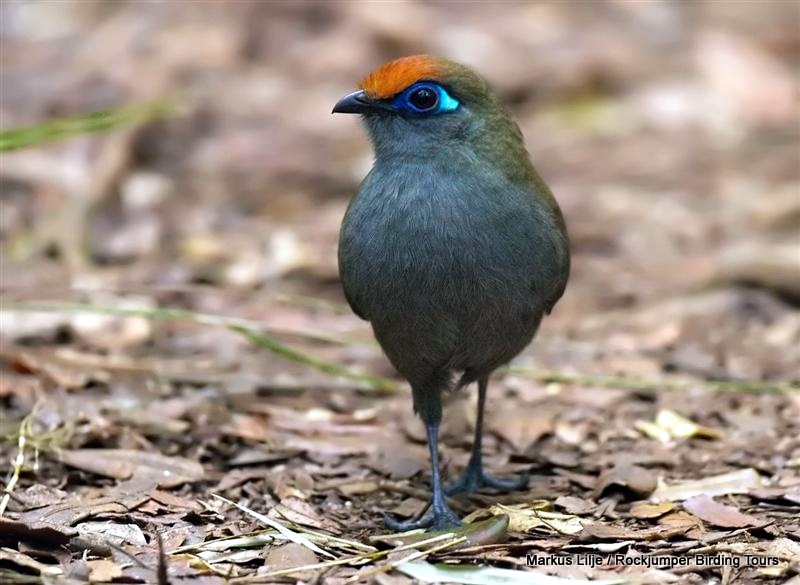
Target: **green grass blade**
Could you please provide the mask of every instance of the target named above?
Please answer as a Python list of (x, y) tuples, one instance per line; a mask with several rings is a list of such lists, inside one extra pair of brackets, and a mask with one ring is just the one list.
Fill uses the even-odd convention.
[(34, 147), (51, 142), (75, 136), (106, 131), (121, 127), (126, 127), (169, 116), (177, 110), (177, 102), (169, 99), (120, 107), (115, 109), (55, 119), (35, 125), (0, 131), (0, 152), (11, 151)]
[(18, 303), (2, 302), (0, 306), (0, 310), (73, 314), (88, 313), (156, 319), (192, 321), (200, 324), (224, 327), (244, 337), (252, 343), (288, 360), (311, 367), (328, 374), (364, 383), (376, 391), (388, 393), (398, 392), (398, 387), (392, 381), (384, 378), (354, 372), (337, 364), (310, 356), (292, 348), (260, 330), (259, 325), (246, 320), (199, 313), (183, 309), (159, 308), (128, 308), (71, 303), (30, 302)]

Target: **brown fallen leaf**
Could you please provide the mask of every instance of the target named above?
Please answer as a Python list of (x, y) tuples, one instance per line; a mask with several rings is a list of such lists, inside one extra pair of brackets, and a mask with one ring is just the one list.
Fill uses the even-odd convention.
[[(398, 534), (380, 535), (370, 538), (370, 542), (383, 544), (393, 547), (406, 546), (414, 543), (428, 540), (442, 534), (453, 533), (455, 538), (466, 537), (464, 541), (447, 550), (453, 551), (465, 548), (501, 543), (506, 539), (509, 522), (509, 517), (503, 513), (488, 519), (468, 524), (449, 530), (434, 531), (408, 535)], [(436, 542), (431, 544), (429, 548), (442, 543)]]
[(703, 538), (705, 534), (704, 526), (700, 519), (682, 510), (669, 513), (658, 520), (658, 524), (665, 527), (678, 528), (686, 528), (685, 536), (689, 538), (698, 540)]
[(283, 439), (283, 447), (288, 450), (297, 450), (307, 452), (317, 457), (328, 456), (341, 456), (370, 454), (379, 450), (383, 436), (379, 434), (369, 435), (310, 437), (305, 437), (291, 434), (287, 434)]
[(154, 489), (147, 494), (151, 497), (151, 499), (173, 510), (178, 510), (182, 511), (186, 510), (197, 511), (201, 510), (202, 508), (198, 502), (192, 499), (184, 498), (174, 494), (160, 490)]
[(677, 505), (669, 501), (656, 504), (652, 504), (647, 502), (636, 502), (631, 506), (630, 513), (633, 516), (640, 519), (647, 519), (658, 518), (673, 510)]
[(291, 542), (280, 546), (270, 546), (265, 561), (265, 566), (271, 571), (275, 571), (294, 568), (316, 563), (318, 559), (314, 552), (300, 544)]
[(406, 518), (411, 518), (415, 517), (422, 512), (424, 507), (428, 504), (424, 501), (415, 497), (408, 497), (410, 498), (405, 498), (398, 504), (392, 507), (391, 512), (393, 515)]
[(561, 534), (567, 534), (571, 535), (579, 533), (583, 529), (585, 520), (573, 515), (559, 513), (551, 511), (552, 505), (546, 501), (534, 501), (528, 504), (511, 505), (495, 504), (487, 510), (478, 510), (464, 518), (464, 522), (469, 522), (476, 518), (484, 516), (488, 513), (494, 516), (501, 515), (507, 515), (509, 519), (508, 532), (525, 533), (536, 528), (549, 528)]
[(229, 471), (224, 475), (220, 479), (213, 491), (219, 492), (223, 492), (252, 480), (267, 477), (270, 472), (269, 468), (263, 467), (253, 467), (251, 468), (235, 468)]
[(35, 350), (30, 348), (24, 351), (16, 352), (5, 351), (3, 356), (17, 370), (41, 375), (55, 384), (69, 390), (73, 390), (85, 387), (92, 382), (106, 383), (110, 380), (107, 372), (101, 371), (96, 368), (87, 368), (60, 360), (54, 352), (46, 349)]
[(120, 546), (124, 544), (130, 544), (144, 546), (147, 542), (143, 532), (137, 524), (123, 524), (111, 522), (90, 521), (77, 524), (76, 527), (79, 536), (86, 539), (105, 540)]
[(753, 490), (748, 495), (751, 497), (761, 500), (786, 500), (793, 503), (800, 504), (800, 486), (787, 487), (775, 486)]
[(713, 284), (721, 283), (746, 284), (778, 293), (794, 299), (800, 298), (800, 281), (797, 277), (797, 242), (764, 242), (753, 239), (730, 246), (720, 254), (717, 272), (712, 278)]
[(658, 412), (655, 421), (636, 421), (635, 428), (647, 436), (663, 443), (667, 443), (675, 439), (703, 438), (708, 439), (720, 439), (724, 436), (719, 430), (701, 426), (671, 410), (663, 409)]
[(599, 477), (593, 494), (596, 498), (610, 491), (621, 491), (641, 497), (645, 497), (651, 494), (657, 485), (657, 478), (652, 471), (638, 466), (625, 463), (621, 463), (608, 470), (604, 471)]
[(122, 576), (122, 568), (113, 561), (104, 559), (85, 561), (90, 571), (89, 575), (89, 579), (94, 582), (109, 582), (117, 578)]
[(800, 543), (785, 537), (781, 537), (776, 539), (768, 544), (768, 552), (784, 560), (792, 560), (797, 561), (800, 557)]
[(27, 573), (34, 572), (43, 578), (48, 576), (53, 577), (63, 575), (63, 571), (60, 567), (48, 565), (40, 562), (25, 554), (8, 548), (4, 547), (0, 549), (0, 562), (2, 565), (16, 567), (23, 570)]
[(204, 473), (203, 467), (197, 462), (185, 458), (165, 456), (158, 453), (148, 453), (143, 451), (119, 449), (79, 449), (75, 450), (63, 450), (58, 453), (62, 462), (73, 467), (101, 475), (121, 480), (135, 478), (141, 480), (151, 480), (161, 487), (171, 487), (203, 479)]
[(682, 501), (697, 495), (707, 495), (711, 496), (733, 494), (744, 494), (763, 486), (763, 482), (759, 474), (753, 468), (747, 468), (728, 473), (694, 480), (687, 480), (671, 485), (666, 484), (659, 478), (657, 488), (650, 498), (651, 502), (670, 501)]
[(628, 540), (641, 541), (664, 540), (683, 534), (689, 530), (690, 526), (660, 526), (644, 529), (634, 529), (623, 526), (598, 523), (585, 524), (580, 535), (580, 540)]
[(556, 507), (563, 508), (568, 514), (583, 515), (593, 512), (597, 508), (597, 504), (586, 499), (573, 496), (559, 496), (554, 503)]
[(291, 458), (301, 454), (301, 451), (295, 450), (282, 450), (253, 447), (254, 448), (244, 448), (227, 462), (229, 467), (250, 466), (256, 465), (273, 464), (291, 459)]
[(229, 550), (227, 551), (202, 551), (196, 555), (211, 565), (218, 565), (214, 568), (220, 570), (231, 571), (231, 565), (242, 564), (248, 564), (263, 557), (263, 550)]
[(516, 451), (523, 451), (543, 436), (552, 432), (554, 428), (554, 414), (544, 409), (526, 405), (517, 404), (514, 408), (508, 407), (494, 411), (489, 416), (489, 428), (515, 447)]
[(26, 511), (31, 509), (38, 508), (53, 504), (63, 500), (68, 496), (67, 492), (52, 486), (47, 486), (40, 484), (34, 484), (23, 491), (15, 493), (15, 501), (20, 511)]
[(393, 479), (407, 479), (429, 468), (427, 448), (416, 445), (407, 445), (402, 449), (393, 448), (388, 442), (382, 442), (381, 447), (369, 459), (369, 466), (376, 471)]
[(54, 528), (67, 535), (72, 536), (78, 532), (73, 525), (94, 516), (117, 514), (124, 514), (140, 506), (149, 500), (149, 496), (137, 494), (120, 495), (89, 497), (74, 496), (56, 504), (28, 511), (20, 515), (18, 520), (33, 529), (48, 528)]
[(29, 541), (54, 547), (66, 544), (71, 536), (75, 533), (75, 530), (67, 526), (61, 527), (44, 524), (40, 524), (37, 526), (30, 522), (18, 522), (0, 518), (0, 534), (7, 536), (11, 536), (21, 542), (25, 542)]
[(695, 516), (710, 524), (725, 528), (741, 528), (749, 526), (760, 526), (766, 523), (752, 516), (743, 513), (733, 506), (725, 505), (716, 501), (711, 497), (707, 495), (699, 495), (686, 500), (682, 505), (686, 510)]
[(332, 518), (322, 517), (318, 514), (315, 508), (307, 502), (295, 497), (291, 496), (282, 499), (279, 504), (271, 510), (276, 514), (269, 514), (272, 516), (276, 516), (280, 519), (284, 519), (298, 525), (330, 531), (337, 533), (341, 532), (342, 526)]
[(341, 485), (337, 488), (339, 492), (346, 496), (361, 495), (374, 492), (380, 488), (380, 485), (377, 481), (369, 480), (357, 481)]

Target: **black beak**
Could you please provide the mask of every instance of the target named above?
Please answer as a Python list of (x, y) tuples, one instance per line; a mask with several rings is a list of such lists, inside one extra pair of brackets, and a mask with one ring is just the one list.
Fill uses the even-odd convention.
[(381, 105), (367, 97), (364, 91), (356, 91), (345, 96), (338, 101), (333, 108), (332, 113), (352, 113), (361, 114), (381, 108)]

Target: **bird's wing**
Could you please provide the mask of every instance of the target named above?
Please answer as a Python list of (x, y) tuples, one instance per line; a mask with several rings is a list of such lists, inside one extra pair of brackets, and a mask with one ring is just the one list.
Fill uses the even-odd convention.
[[(556, 282), (546, 300), (546, 306), (545, 306), (547, 314), (550, 314), (556, 304), (564, 294), (566, 287), (570, 271), (570, 258), (569, 253), (565, 253), (561, 259), (562, 263), (561, 278)], [(569, 246), (568, 242), (566, 245)]]
[(365, 299), (366, 292), (359, 289), (358, 283), (370, 282), (365, 278), (359, 272), (353, 273), (358, 270), (358, 266), (354, 266), (352, 262), (348, 262), (347, 256), (342, 253), (344, 246), (340, 243), (339, 252), (339, 272), (342, 289), (348, 304), (354, 313), (361, 319), (368, 321)]
[(349, 305), (355, 314), (362, 319), (366, 321), (369, 321), (364, 311), (361, 310), (357, 304), (353, 295), (348, 293), (348, 288), (343, 281), (343, 288), (345, 297)]

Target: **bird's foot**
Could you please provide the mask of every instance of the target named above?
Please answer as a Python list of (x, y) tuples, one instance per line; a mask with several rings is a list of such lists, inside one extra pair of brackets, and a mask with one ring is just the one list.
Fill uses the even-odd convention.
[(507, 479), (500, 479), (484, 472), (482, 466), (469, 465), (460, 478), (455, 482), (445, 488), (446, 495), (453, 495), (461, 493), (472, 493), (483, 487), (489, 487), (504, 492), (519, 490), (527, 487), (530, 475), (527, 471), (515, 478)]
[(460, 519), (448, 508), (446, 504), (436, 505), (437, 504), (429, 505), (422, 515), (418, 519), (407, 521), (400, 521), (393, 518), (384, 513), (382, 514), (386, 527), (395, 532), (404, 532), (422, 528), (437, 531), (456, 527), (462, 524)]

